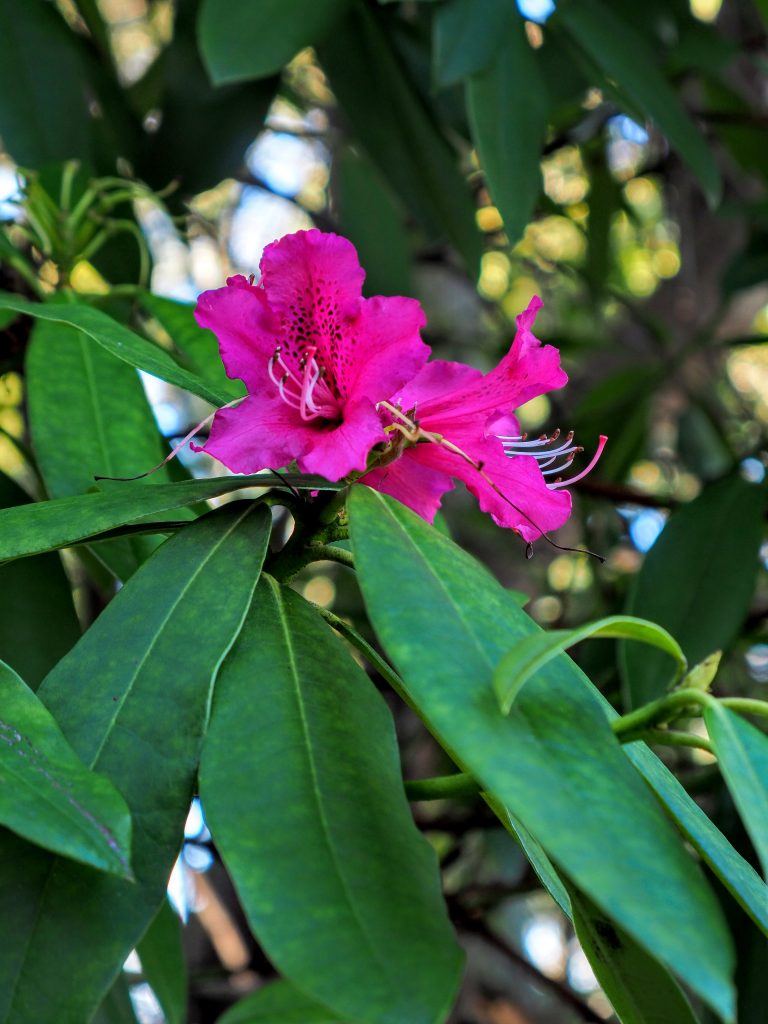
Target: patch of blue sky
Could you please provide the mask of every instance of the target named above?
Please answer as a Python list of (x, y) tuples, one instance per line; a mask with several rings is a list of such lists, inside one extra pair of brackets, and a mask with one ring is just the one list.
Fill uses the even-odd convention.
[(516, 0), (519, 11), (527, 20), (542, 24), (554, 13), (556, 6), (554, 0)]

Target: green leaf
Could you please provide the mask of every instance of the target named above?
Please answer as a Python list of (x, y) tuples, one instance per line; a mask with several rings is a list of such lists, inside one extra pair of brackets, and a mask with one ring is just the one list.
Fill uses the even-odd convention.
[(551, 631), (527, 636), (520, 640), (504, 655), (493, 675), (493, 685), (503, 714), (508, 714), (521, 688), (543, 665), (580, 641), (591, 638), (631, 639), (656, 647), (671, 656), (677, 664), (676, 681), (687, 669), (687, 661), (677, 641), (665, 630), (651, 621), (621, 615), (607, 617), (573, 629)]
[(473, 140), (476, 145), (492, 198), (503, 219), (505, 231), (511, 245), (519, 239), (532, 216), (534, 207), (542, 189), (540, 159), (547, 128), (549, 105), (546, 83), (542, 77), (536, 55), (527, 40), (521, 18), (509, 22), (494, 62), (482, 71), (472, 76), (467, 83), (467, 103)]
[[(153, 110), (161, 113), (159, 128), (151, 133), (142, 133), (142, 147), (137, 162), (140, 177), (156, 189), (166, 189), (171, 167), (179, 186), (179, 190), (165, 200), (174, 212), (186, 213), (182, 200), (218, 185), (225, 178), (236, 176), (243, 166), (245, 152), (261, 130), (279, 85), (277, 77), (227, 86), (212, 86), (198, 47), (197, 26), (199, 4), (186, 3), (175, 6), (172, 43), (162, 51), (156, 61), (130, 90), (131, 97), (143, 118)], [(205, 146), (200, 145), (200, 138), (205, 138)]]
[(231, 391), (244, 394), (245, 388), (241, 381), (233, 381), (228, 378), (222, 362), (216, 338), (212, 332), (199, 326), (194, 318), (194, 306), (147, 292), (142, 292), (140, 299), (142, 307), (155, 318), (168, 335), (180, 357), (179, 361), (191, 371), (214, 387), (222, 391)]
[(12, 0), (0, 0), (0, 133), (5, 147), (17, 163), (31, 167), (38, 167), (46, 162), (76, 157), (88, 159), (90, 151), (91, 120), (88, 111), (88, 91), (80, 40), (68, 27), (54, 6), (41, 0), (29, 0), (21, 5)]
[(200, 769), (200, 792), (210, 830), (232, 878), (254, 933), (281, 974), (340, 1014), (363, 1024), (420, 1024), (443, 1020), (459, 979), (461, 956), (444, 910), (435, 855), (414, 826), (404, 794), (393, 724), (384, 702), (343, 645), (311, 607), (291, 591), (265, 576), (257, 589), (246, 623), (220, 674)]
[(486, 797), (487, 802), (504, 826), (516, 839), (543, 886), (568, 918), (572, 918), (571, 900), (567, 890), (555, 867), (541, 845), (523, 824), (506, 808), (492, 797)]
[(202, 379), (179, 366), (167, 352), (132, 331), (96, 308), (84, 305), (32, 302), (11, 294), (0, 292), (0, 309), (10, 309), (41, 319), (69, 325), (84, 333), (117, 357), (130, 365), (186, 390), (217, 406), (228, 403), (238, 395), (235, 391), (210, 386)]
[(403, 222), (403, 216), (379, 171), (370, 161), (350, 147), (345, 147), (334, 158), (334, 195), (340, 232), (351, 240), (358, 250), (361, 264), (366, 269), (365, 290), (366, 295), (407, 295), (411, 292), (409, 242)]
[(446, 236), (462, 257), (470, 273), (478, 274), (483, 241), (476, 227), (474, 202), (458, 166), (458, 157), (441, 129), (434, 109), (421, 96), (396, 48), (389, 28), (390, 19), (381, 12), (356, 3), (348, 15), (319, 49), (319, 56), (349, 127), (376, 166), (381, 170), (415, 218), (435, 237)]
[(193, 790), (202, 738), (207, 723), (214, 676), (242, 621), (264, 556), (271, 520), (263, 506), (229, 504), (189, 525), (158, 549), (117, 594), (75, 648), (46, 679), (39, 693), (80, 758), (113, 781), (126, 799), (134, 822), (132, 862), (136, 883), (128, 883), (39, 851), (8, 833), (0, 837), (0, 928), (15, 939), (0, 959), (0, 1020), (6, 1024), (39, 1024), (44, 1020), (87, 1021), (157, 912), (180, 844)]
[(356, 567), (371, 622), (406, 684), (407, 695), (457, 764), (507, 807), (539, 841), (550, 858), (617, 923), (727, 1019), (733, 1017), (732, 951), (719, 907), (665, 814), (630, 764), (611, 731), (599, 695), (571, 660), (563, 656), (548, 662), (524, 688), (508, 718), (500, 714), (490, 682), (498, 662), (516, 641), (539, 630), (484, 568), (402, 506), (368, 488), (352, 488), (349, 510)]
[[(748, 862), (739, 854), (686, 791), (676, 778), (643, 742), (625, 744), (623, 750), (630, 760), (644, 777), (693, 846), (742, 907), (763, 931), (768, 935), (768, 888)], [(607, 716), (612, 720), (619, 717), (607, 701), (602, 701)]]
[(257, 4), (251, 0), (202, 0), (198, 24), (200, 49), (212, 80), (216, 85), (263, 77), (280, 72), (299, 50), (322, 41), (349, 5), (349, 0), (323, 0), (322, 4), (313, 0), (261, 0)]
[(721, 179), (714, 156), (707, 143), (682, 106), (677, 94), (661, 71), (650, 43), (639, 33), (631, 28), (609, 5), (601, 0), (561, 0), (555, 16), (590, 59), (600, 67), (610, 81), (615, 81), (655, 122), (697, 177), (711, 204), (718, 202), (721, 191)]
[(87, 539), (97, 540), (99, 535), (127, 523), (136, 523), (171, 509), (179, 508), (241, 489), (291, 486), (314, 490), (339, 490), (341, 485), (329, 483), (318, 477), (277, 476), (272, 474), (219, 477), (146, 487), (134, 482), (117, 484), (106, 491), (36, 503), (32, 506), (0, 510), (0, 562), (72, 545)]
[(165, 897), (159, 911), (137, 948), (144, 978), (149, 984), (156, 996), (165, 1016), (165, 1024), (185, 1024), (187, 1008), (187, 972), (182, 943), (182, 926), (179, 918)]
[(125, 878), (131, 878), (130, 859), (131, 820), (125, 801), (109, 780), (88, 770), (66, 740), (54, 718), (36, 696), (10, 667), (0, 661), (0, 823), (39, 846)]
[[(78, 330), (61, 324), (40, 321), (34, 327), (25, 362), (30, 428), (36, 459), (49, 495), (53, 498), (65, 497), (89, 491), (97, 475), (132, 477), (158, 465), (169, 451), (161, 439), (137, 372)], [(159, 543), (158, 538), (141, 537), (114, 541), (100, 551), (100, 557), (119, 578), (126, 580)], [(171, 482), (165, 466), (145, 482), (154, 484)]]
[(218, 1024), (344, 1024), (338, 1017), (321, 1004), (303, 993), (285, 980), (278, 980), (268, 984), (241, 1000), (218, 1020)]
[[(763, 515), (766, 503), (766, 489), (735, 476), (706, 487), (695, 500), (675, 511), (646, 557), (628, 599), (626, 611), (658, 623), (676, 637), (691, 664), (697, 663), (716, 649), (727, 649), (739, 632), (752, 600), (759, 565), (758, 554), (763, 535)], [(667, 680), (664, 655), (623, 644), (619, 655), (627, 702), (633, 708), (663, 695)]]
[[(50, 497), (57, 498), (83, 493), (92, 487), (96, 476), (135, 476), (155, 466), (169, 452), (162, 440), (136, 370), (115, 357), (78, 329), (41, 320), (34, 328), (27, 353), (26, 370), (31, 435), (37, 461)], [(165, 467), (149, 478), (156, 483), (167, 483), (171, 480)]]
[(602, 989), (610, 1001), (621, 1024), (700, 1024), (686, 996), (668, 971), (607, 918), (586, 896), (571, 890), (571, 902), (576, 935)]
[[(45, 554), (28, 560), (23, 564), (0, 566), (0, 657), (19, 673), (34, 690), (47, 673), (74, 644), (81, 632), (74, 606), (70, 585), (58, 554)], [(17, 515), (24, 515), (23, 506), (29, 511), (31, 502), (27, 495), (6, 476), (0, 472), (0, 509), (18, 507)]]
[(437, 8), (433, 23), (434, 80), (441, 88), (452, 85), (486, 68), (492, 61), (510, 23), (516, 16), (513, 5), (503, 0), (448, 0)]
[(760, 860), (764, 875), (768, 877), (768, 737), (752, 724), (717, 701), (705, 704), (704, 720), (718, 759), (719, 766), (732, 797)]
[(125, 973), (121, 973), (104, 999), (92, 1020), (90, 1024), (137, 1024), (137, 1020), (130, 995), (130, 987)]

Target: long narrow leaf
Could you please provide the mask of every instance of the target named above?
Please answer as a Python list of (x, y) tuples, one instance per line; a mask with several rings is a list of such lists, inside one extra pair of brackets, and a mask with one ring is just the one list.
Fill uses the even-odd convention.
[(704, 718), (723, 776), (746, 829), (751, 838), (763, 869), (763, 874), (768, 877), (768, 736), (749, 722), (720, 703), (715, 702), (707, 705), (704, 712)]
[(585, 896), (571, 890), (571, 903), (576, 934), (599, 983), (612, 1005), (620, 1024), (700, 1024), (687, 998), (668, 970), (617, 927)]
[(183, 507), (244, 488), (262, 488), (290, 486), (314, 490), (337, 490), (341, 485), (331, 484), (318, 477), (263, 475), (221, 477), (189, 481), (146, 488), (132, 482), (110, 487), (107, 491), (37, 503), (31, 506), (0, 510), (0, 562), (72, 545), (127, 524), (134, 523), (170, 510)]
[(721, 179), (712, 151), (682, 106), (676, 93), (659, 68), (653, 50), (645, 38), (624, 21), (612, 6), (602, 0), (564, 0), (558, 4), (557, 16), (577, 43), (602, 70), (609, 80), (615, 80), (635, 103), (652, 118), (696, 175), (710, 201), (714, 204), (720, 196)]
[(536, 201), (542, 189), (541, 153), (546, 134), (549, 109), (547, 88), (535, 54), (526, 38), (521, 17), (508, 20), (499, 49), (493, 61), (481, 71), (469, 78), (467, 84), (467, 102), (472, 134), (492, 197), (501, 214), (509, 240), (512, 244), (519, 239), (532, 216)]
[(403, 790), (391, 715), (370, 682), (315, 610), (291, 591), (265, 576), (256, 591), (246, 623), (220, 675), (200, 770), (200, 791), (209, 827), (237, 889), (254, 932), (279, 970), (300, 988), (345, 1018), (364, 1024), (434, 1024), (443, 1020), (458, 982), (462, 958), (444, 910), (435, 856), (413, 826)]
[(629, 616), (610, 616), (570, 630), (556, 630), (527, 636), (517, 642), (501, 660), (493, 676), (493, 684), (503, 714), (508, 714), (521, 689), (529, 679), (551, 659), (583, 640), (595, 638), (636, 640), (664, 651), (676, 662), (676, 680), (684, 673), (687, 667), (687, 661), (678, 643), (666, 630), (652, 622)]
[[(597, 692), (568, 658), (550, 660), (525, 687), (509, 716), (500, 715), (491, 685), (492, 673), (503, 655), (520, 638), (537, 632), (537, 627), (475, 561), (401, 505), (367, 488), (352, 490), (349, 504), (353, 546), (362, 590), (373, 625), (403, 679), (408, 696), (457, 763), (509, 809), (541, 843), (548, 856), (620, 926), (727, 1019), (733, 1019), (732, 948), (719, 906), (669, 821), (612, 735)], [(628, 830), (624, 810), (632, 807), (632, 828)]]
[(54, 852), (126, 878), (131, 878), (130, 858), (131, 818), (125, 800), (108, 779), (89, 770), (73, 750), (50, 712), (12, 669), (0, 661), (0, 823), (32, 842)]
[(69, 325), (84, 333), (119, 359), (138, 369), (142, 370), (192, 393), (216, 406), (224, 405), (237, 396), (235, 392), (211, 385), (196, 375), (184, 369), (164, 350), (136, 334), (98, 309), (86, 305), (32, 302), (11, 294), (0, 292), (0, 309), (9, 309), (41, 319)]
[(217, 669), (240, 626), (264, 558), (271, 522), (268, 510), (256, 504), (230, 504), (196, 521), (160, 547), (119, 592), (73, 650), (46, 679), (39, 693), (81, 759), (116, 783), (128, 804), (135, 825), (132, 864), (136, 882), (125, 882), (40, 851), (7, 832), (0, 837), (0, 931), (13, 937), (0, 958), (0, 1020), (5, 1024), (39, 1024), (43, 1021), (88, 1021), (159, 908), (183, 836)]

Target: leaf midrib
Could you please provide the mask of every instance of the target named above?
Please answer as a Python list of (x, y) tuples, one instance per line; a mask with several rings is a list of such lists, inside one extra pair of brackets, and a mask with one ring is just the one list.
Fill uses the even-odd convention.
[(265, 574), (265, 579), (269, 584), (272, 591), (288, 658), (289, 675), (292, 681), (303, 734), (305, 741), (304, 745), (318, 816), (324, 840), (337, 874), (345, 898), (353, 918), (357, 922), (359, 930), (369, 948), (374, 959), (395, 990), (397, 986), (397, 979), (393, 978), (388, 960), (379, 952), (368, 930), (355, 905), (332, 839), (331, 828), (326, 813), (313, 752), (312, 742), (294, 649), (278, 582)]
[(195, 569), (169, 608), (156, 630), (141, 659), (137, 664), (128, 684), (118, 701), (114, 702), (114, 711), (105, 730), (104, 736), (95, 753), (88, 763), (90, 768), (94, 770), (110, 736), (116, 721), (119, 716), (126, 701), (131, 694), (141, 671), (152, 652), (170, 619), (201, 573), (224, 543), (251, 511), (249, 504), (231, 526), (219, 537), (208, 553)]

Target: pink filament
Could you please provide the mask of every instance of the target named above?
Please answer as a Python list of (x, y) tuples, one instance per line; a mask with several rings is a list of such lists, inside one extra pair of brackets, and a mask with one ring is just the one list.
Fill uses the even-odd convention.
[(564, 481), (557, 481), (548, 485), (552, 489), (557, 489), (570, 486), (584, 478), (594, 467), (597, 463), (608, 439), (607, 436), (600, 435), (598, 447), (593, 457), (587, 466), (578, 474), (574, 477)]

